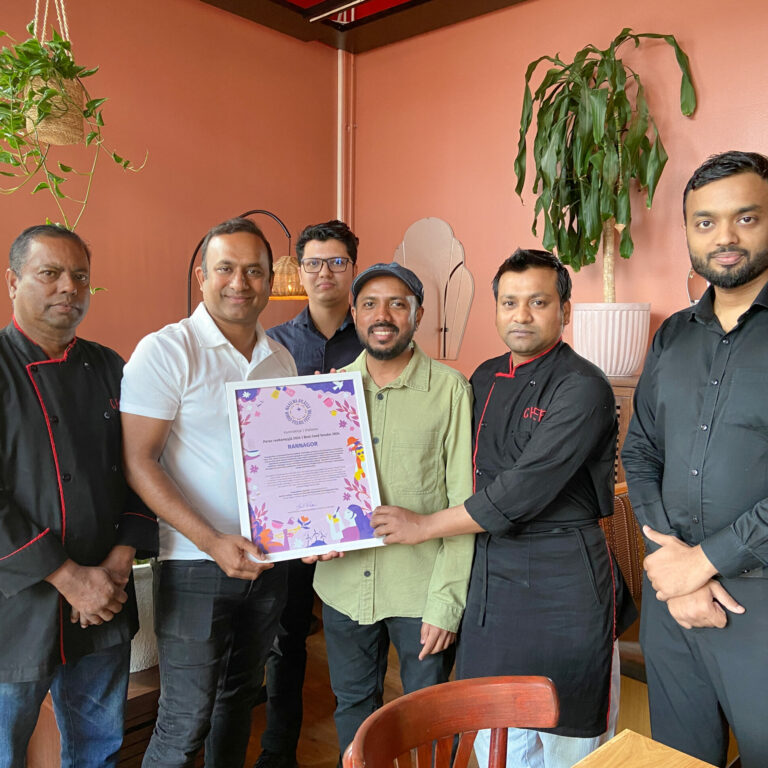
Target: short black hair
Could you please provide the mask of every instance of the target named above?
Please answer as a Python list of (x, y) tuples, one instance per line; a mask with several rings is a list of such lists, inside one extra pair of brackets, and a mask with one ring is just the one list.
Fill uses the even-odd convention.
[(344, 244), (348, 255), (354, 265), (356, 264), (359, 239), (344, 222), (336, 219), (323, 223), (307, 226), (301, 233), (296, 243), (296, 252), (299, 263), (301, 263), (306, 243), (312, 240), (325, 241), (332, 239), (338, 240)]
[(201, 247), (201, 263), (203, 275), (207, 277), (207, 251), (211, 240), (218, 236), (229, 235), (241, 232), (246, 232), (252, 234), (261, 239), (267, 249), (270, 279), (273, 274), (273, 255), (270, 243), (265, 236), (260, 228), (250, 219), (241, 217), (235, 217), (221, 223), (211, 228), (204, 238)]
[(541, 250), (525, 249), (518, 249), (501, 264), (492, 282), (494, 298), (498, 301), (498, 287), (501, 276), (507, 272), (522, 272), (531, 267), (543, 267), (553, 269), (557, 275), (557, 286), (561, 307), (571, 298), (572, 283), (570, 275), (566, 267), (556, 256), (549, 252)]
[(683, 198), (683, 214), (684, 220), (686, 215), (686, 202), (689, 192), (711, 183), (731, 176), (750, 172), (756, 174), (768, 183), (768, 158), (759, 153), (738, 151), (733, 150), (711, 156), (695, 170), (684, 189)]
[(47, 237), (67, 239), (77, 244), (84, 252), (90, 265), (91, 257), (90, 251), (84, 240), (75, 232), (57, 224), (42, 224), (28, 227), (21, 232), (12, 243), (9, 254), (9, 267), (19, 278), (27, 260), (31, 243), (36, 240)]

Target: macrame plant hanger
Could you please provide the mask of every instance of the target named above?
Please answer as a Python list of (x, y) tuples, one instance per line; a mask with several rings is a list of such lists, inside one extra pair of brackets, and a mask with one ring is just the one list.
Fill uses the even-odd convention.
[[(58, 80), (47, 84), (62, 94), (52, 100), (52, 112), (34, 126), (36, 113), (30, 112), (28, 124), (31, 129), (35, 129), (40, 142), (55, 145), (69, 145), (81, 143), (84, 135), (83, 122), (83, 110), (84, 92), (79, 80)], [(49, 13), (50, 0), (36, 0), (33, 27), (33, 35), (44, 46)], [(65, 0), (53, 0), (60, 34), (65, 41), (70, 42), (69, 28), (66, 11)], [(41, 79), (32, 86), (37, 88), (46, 85)]]

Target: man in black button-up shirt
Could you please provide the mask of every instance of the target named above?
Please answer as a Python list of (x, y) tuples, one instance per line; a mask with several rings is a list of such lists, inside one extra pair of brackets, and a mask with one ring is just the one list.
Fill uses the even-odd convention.
[(768, 672), (765, 645), (768, 628), (768, 436), (768, 158), (752, 153), (731, 152), (711, 158), (695, 172), (684, 191), (686, 233), (693, 268), (712, 284), (697, 305), (672, 315), (657, 332), (636, 392), (635, 413), (622, 455), (634, 509), (648, 541), (641, 635), (646, 660), (653, 737), (712, 764), (725, 766), (728, 720), (737, 738), (744, 768), (763, 768), (768, 762)]
[(62, 767), (92, 768), (116, 765), (123, 734), (123, 716), (129, 669), (130, 640), (138, 626), (131, 571), (135, 550), (156, 550), (157, 526), (155, 518), (127, 487), (122, 471), (119, 399), (123, 362), (113, 350), (74, 336), (88, 308), (90, 256), (80, 237), (60, 227), (45, 225), (26, 229), (13, 244), (6, 278), (14, 310), (13, 322), (0, 332), (0, 765), (23, 766), (28, 742), (44, 698), (50, 687), (62, 741)]
[[(300, 266), (300, 280), (308, 296), (308, 305), (293, 319), (267, 330), (268, 335), (285, 346), (294, 358), (300, 376), (339, 369), (356, 359), (362, 350), (349, 308), (350, 288), (356, 273), (358, 237), (341, 221), (330, 221), (306, 227), (297, 240), (296, 251)], [(313, 581), (315, 567), (294, 559), (277, 566), (288, 571), (288, 599), (282, 614), (278, 635), (267, 663), (267, 724), (261, 740), (263, 750), (256, 764), (258, 768), (291, 768), (296, 765), (296, 752), (302, 721), (302, 692), (306, 663), (306, 638), (310, 628), (314, 598)]]

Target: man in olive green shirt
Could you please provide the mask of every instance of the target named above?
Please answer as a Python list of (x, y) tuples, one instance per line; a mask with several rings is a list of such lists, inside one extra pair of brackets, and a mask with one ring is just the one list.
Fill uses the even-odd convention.
[[(446, 681), (453, 662), (453, 645), (464, 608), (474, 545), (472, 534), (424, 542), (416, 546), (397, 545), (346, 552), (344, 558), (319, 563), (313, 585), (324, 603), (323, 614), (331, 683), (337, 702), (335, 719), (342, 754), (365, 718), (381, 705), (389, 642), (397, 649), (405, 693)], [(345, 370), (362, 373), (382, 503), (402, 505), (425, 515), (464, 501), (472, 492), (471, 437), (472, 390), (463, 375), (425, 355), (412, 340), (422, 314), (423, 288), (416, 274), (396, 263), (378, 264), (359, 274), (352, 286), (353, 312), (357, 333), (366, 350)]]

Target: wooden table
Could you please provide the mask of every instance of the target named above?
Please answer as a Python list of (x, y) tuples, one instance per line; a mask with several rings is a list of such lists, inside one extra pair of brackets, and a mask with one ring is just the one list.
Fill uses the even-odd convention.
[(573, 768), (644, 768), (715, 768), (711, 765), (629, 730), (624, 730), (578, 763)]

